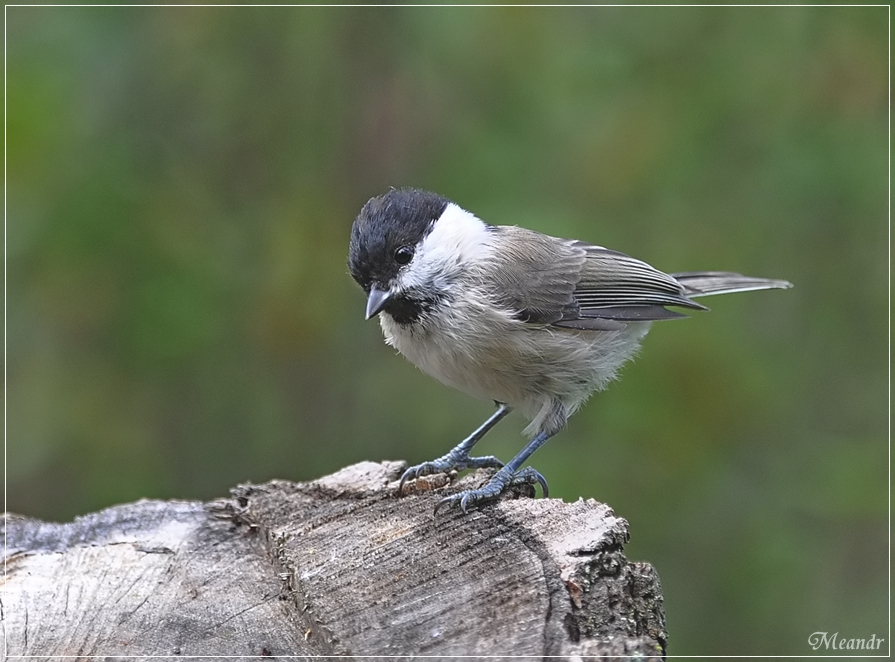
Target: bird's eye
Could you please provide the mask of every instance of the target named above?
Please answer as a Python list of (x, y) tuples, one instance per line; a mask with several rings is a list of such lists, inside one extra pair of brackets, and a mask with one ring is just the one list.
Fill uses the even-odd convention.
[(402, 246), (395, 251), (394, 258), (397, 263), (401, 265), (405, 265), (410, 262), (414, 254), (413, 249), (407, 246)]

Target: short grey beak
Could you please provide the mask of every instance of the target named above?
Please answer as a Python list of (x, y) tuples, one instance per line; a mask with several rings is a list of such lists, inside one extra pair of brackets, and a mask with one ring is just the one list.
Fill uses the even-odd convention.
[(378, 314), (384, 307), (391, 295), (391, 291), (379, 289), (375, 285), (371, 287), (368, 297), (366, 308), (366, 319), (368, 320)]

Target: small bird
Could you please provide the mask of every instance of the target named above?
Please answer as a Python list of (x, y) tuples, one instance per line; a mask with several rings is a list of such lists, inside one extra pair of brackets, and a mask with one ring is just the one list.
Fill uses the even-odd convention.
[[(439, 501), (435, 508), (458, 506), (464, 511), (495, 499), (512, 486), (540, 484), (545, 497), (549, 489), (543, 476), (531, 467), (522, 467), (531, 454), (565, 426), (568, 419), (593, 392), (604, 389), (616, 376), (618, 368), (634, 355), (653, 321), (686, 317), (667, 306), (696, 310), (708, 310), (692, 298), (723, 293), (791, 287), (789, 282), (714, 271), (666, 274), (628, 255), (581, 241), (553, 237), (521, 227), (490, 225), (442, 196), (422, 189), (393, 189), (366, 202), (352, 226), (348, 260), (349, 273), (367, 294), (366, 319), (378, 315), (385, 340), (424, 372), (447, 385), (496, 404), (498, 410), (461, 443), (440, 458), (408, 468), (400, 478), (399, 495), (406, 482), (431, 473), (487, 467), (499, 469), (484, 487), (457, 493)], [(531, 421), (524, 431), (531, 441), (506, 465), (494, 456), (470, 456), (472, 447), (513, 409)]]

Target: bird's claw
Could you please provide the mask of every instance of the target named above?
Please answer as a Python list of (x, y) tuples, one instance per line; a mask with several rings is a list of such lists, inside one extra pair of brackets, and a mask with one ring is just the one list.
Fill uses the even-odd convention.
[(461, 471), (467, 469), (490, 468), (502, 468), (505, 464), (493, 456), (470, 457), (465, 455), (447, 453), (449, 454), (432, 461), (428, 461), (408, 468), (404, 472), (399, 480), (398, 495), (404, 494), (404, 486), (406, 482), (428, 475), (438, 473), (447, 473), (453, 470)]
[(531, 467), (527, 467), (512, 473), (503, 468), (496, 473), (486, 485), (479, 489), (464, 491), (447, 497), (439, 501), (435, 508), (435, 515), (443, 507), (451, 507), (457, 504), (463, 513), (467, 513), (470, 507), (474, 507), (496, 499), (504, 492), (510, 488), (519, 485), (532, 485), (539, 484), (542, 489), (544, 498), (548, 497), (548, 487), (546, 479), (537, 471)]

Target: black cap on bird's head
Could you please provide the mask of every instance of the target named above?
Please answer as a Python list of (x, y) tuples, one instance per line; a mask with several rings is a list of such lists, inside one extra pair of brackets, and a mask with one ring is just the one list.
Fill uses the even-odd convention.
[(349, 248), (348, 265), (350, 274), (368, 295), (367, 318), (371, 317), (383, 309), (388, 299), (390, 284), (394, 282), (402, 268), (410, 262), (419, 243), (428, 235), (434, 223), (442, 214), (449, 203), (447, 199), (433, 193), (417, 189), (392, 189), (383, 195), (372, 198), (365, 204), (352, 226)]

